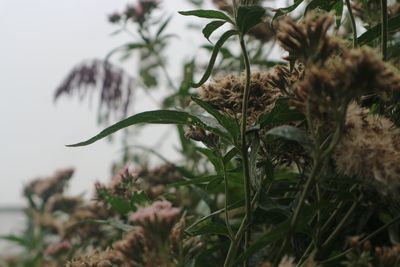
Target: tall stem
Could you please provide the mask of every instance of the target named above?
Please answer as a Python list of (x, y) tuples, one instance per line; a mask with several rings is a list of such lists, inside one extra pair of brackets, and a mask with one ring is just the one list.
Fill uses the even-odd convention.
[(382, 52), (383, 60), (387, 61), (387, 50), (388, 30), (388, 19), (387, 4), (387, 0), (381, 0), (381, 28), (382, 48)]
[[(243, 95), (242, 110), (241, 135), (241, 151), (243, 163), (244, 189), (245, 187), (245, 205), (246, 219), (245, 226), (246, 224), (245, 241), (244, 248), (247, 249), (249, 242), (250, 237), (250, 233), (251, 211), (252, 213), (251, 204), (251, 188), (250, 173), (248, 153), (248, 149), (246, 140), (246, 136), (248, 105), (249, 98), (250, 92), (250, 84), (251, 74), (250, 63), (243, 35), (240, 35), (240, 44), (244, 61), (245, 67), (246, 82)], [(245, 267), (247, 264), (245, 262)]]
[(356, 26), (355, 19), (354, 15), (352, 11), (350, 0), (346, 0), (346, 3), (350, 18), (352, 27), (353, 39), (353, 48), (357, 47), (358, 46), (357, 41), (357, 31)]
[(224, 184), (225, 198), (224, 203), (224, 207), (225, 213), (224, 211), (225, 219), (225, 223), (232, 243), (232, 239), (234, 238), (234, 234), (231, 227), (229, 220), (228, 211), (228, 204), (227, 206), (228, 200), (228, 190), (229, 192), (228, 184), (228, 180), (226, 166), (222, 156), (221, 154), (221, 161), (223, 168)]

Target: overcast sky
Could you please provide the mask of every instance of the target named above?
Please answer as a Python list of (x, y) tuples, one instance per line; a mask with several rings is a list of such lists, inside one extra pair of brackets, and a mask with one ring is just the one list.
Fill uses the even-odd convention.
[[(58, 168), (73, 167), (77, 170), (71, 184), (72, 193), (91, 192), (95, 180), (106, 181), (109, 177), (111, 161), (119, 157), (120, 143), (111, 144), (105, 141), (101, 141), (91, 146), (83, 148), (67, 148), (63, 145), (84, 139), (98, 132), (103, 127), (96, 124), (96, 106), (89, 107), (88, 102), (80, 103), (76, 98), (70, 99), (64, 98), (54, 104), (53, 99), (54, 90), (74, 65), (85, 59), (102, 58), (113, 48), (129, 40), (127, 36), (109, 36), (116, 28), (107, 22), (107, 14), (123, 9), (127, 3), (135, 1), (108, 0), (0, 0), (0, 7), (0, 124), (0, 206), (11, 204), (22, 204), (21, 191), (23, 184), (35, 177), (50, 175)], [(170, 12), (189, 7), (181, 1), (168, 1), (168, 8)], [(151, 146), (155, 141), (151, 134), (145, 134), (141, 142)], [(141, 100), (135, 110), (150, 109), (151, 105), (146, 101)], [(184, 23), (175, 17), (173, 23), (175, 34), (178, 26)], [(177, 42), (178, 52), (187, 44)], [(162, 152), (173, 150), (173, 145), (167, 145)], [(124, 67), (134, 66), (134, 60)]]
[[(92, 191), (95, 180), (105, 181), (110, 178), (110, 166), (112, 161), (120, 156), (120, 143), (111, 144), (103, 140), (85, 148), (67, 148), (63, 145), (81, 141), (105, 128), (96, 124), (96, 106), (89, 107), (88, 101), (81, 103), (75, 98), (71, 99), (63, 98), (54, 104), (53, 99), (54, 91), (73, 66), (85, 59), (102, 58), (112, 49), (130, 40), (128, 36), (121, 35), (115, 36), (109, 35), (117, 28), (107, 22), (107, 15), (115, 11), (123, 10), (127, 3), (133, 3), (137, 1), (113, 0), (0, 0), (0, 163), (0, 206), (12, 204), (23, 204), (21, 193), (22, 187), (32, 178), (50, 175), (57, 169), (68, 167), (74, 167), (76, 171), (71, 183), (70, 191), (75, 194)], [(170, 67), (176, 78), (181, 72), (180, 65), (183, 58), (197, 54), (200, 46), (206, 43), (201, 34), (182, 34), (187, 24), (194, 21), (186, 17), (177, 15), (175, 11), (193, 8), (183, 0), (164, 0), (162, 5), (168, 14), (175, 14), (168, 31), (178, 35), (169, 51)], [(155, 144), (156, 135), (160, 136), (165, 129), (157, 125), (156, 128), (148, 128), (134, 143), (151, 146)], [(138, 94), (134, 107), (135, 112), (156, 108)], [(172, 142), (156, 148), (167, 157), (173, 157), (176, 146)], [(134, 70), (135, 60), (124, 63), (124, 68), (129, 71)]]

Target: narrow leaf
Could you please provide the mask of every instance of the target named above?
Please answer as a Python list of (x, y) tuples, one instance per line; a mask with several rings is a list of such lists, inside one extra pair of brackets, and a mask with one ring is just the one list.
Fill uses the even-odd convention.
[(217, 42), (214, 47), (208, 66), (203, 76), (198, 83), (194, 83), (193, 82), (192, 87), (197, 88), (204, 84), (210, 76), (212, 72), (216, 60), (217, 54), (218, 56), (219, 51), (225, 42), (231, 37), (238, 34), (236, 30), (230, 30), (226, 32), (225, 32)]
[(220, 135), (226, 138), (228, 137), (219, 129), (214, 128), (210, 126), (211, 120), (203, 118), (201, 120), (200, 116), (195, 116), (183, 111), (165, 110), (157, 110), (153, 111), (149, 111), (137, 114), (122, 120), (107, 128), (102, 131), (98, 134), (91, 138), (83, 142), (78, 143), (66, 146), (71, 147), (85, 146), (93, 143), (118, 131), (125, 128), (133, 125), (142, 123), (157, 124), (174, 124), (191, 125), (198, 126), (211, 131)]
[[(367, 44), (377, 38), (380, 37), (381, 33), (381, 25), (380, 23), (375, 26), (371, 28), (364, 33), (359, 37), (358, 38), (358, 43), (359, 45), (363, 45)], [(395, 32), (400, 30), (400, 14), (394, 17), (393, 17), (388, 20), (388, 31), (391, 32)]]
[(306, 148), (310, 148), (311, 144), (311, 141), (305, 132), (295, 127), (286, 125), (282, 125), (284, 126), (279, 126), (272, 129), (267, 132), (267, 134), (276, 136), (284, 138), (288, 140), (297, 142), (302, 145)]
[(274, 108), (268, 113), (263, 114), (259, 117), (258, 122), (259, 123), (261, 128), (265, 127), (272, 124), (278, 124), (287, 123), (293, 121), (303, 120), (304, 119), (304, 115), (302, 113), (295, 109), (291, 109), (288, 104), (288, 100), (286, 99), (278, 99), (276, 103)]
[(335, 11), (336, 23), (336, 28), (338, 29), (340, 27), (343, 13), (344, 7), (344, 5), (343, 0), (340, 0), (336, 2), (336, 3), (333, 7)]
[(190, 11), (179, 11), (178, 13), (185, 16), (194, 16), (202, 18), (216, 19), (220, 19), (228, 22), (234, 24), (232, 20), (229, 16), (224, 13), (220, 11), (212, 10), (192, 10)]
[(275, 14), (272, 20), (272, 22), (279, 17), (286, 14), (291, 12), (297, 8), (304, 0), (295, 0), (293, 5), (290, 6), (285, 8), (281, 8), (277, 9)]
[(229, 237), (229, 234), (225, 224), (211, 221), (212, 220), (208, 220), (201, 223), (193, 227), (188, 231), (190, 235), (195, 236), (199, 235), (208, 234), (224, 235)]
[(156, 34), (156, 37), (159, 37), (163, 32), (171, 20), (172, 19), (172, 15), (170, 16), (169, 16), (159, 28)]
[(226, 21), (217, 20), (209, 23), (203, 28), (202, 32), (205, 38), (210, 42), (209, 38), (213, 32), (226, 23)]
[(262, 18), (265, 14), (265, 10), (263, 7), (255, 5), (247, 6), (248, 5), (243, 5), (238, 8), (237, 15), (237, 19), (236, 19), (239, 30), (242, 34), (246, 34), (250, 29), (262, 21)]
[(196, 103), (216, 119), (219, 123), (223, 127), (230, 133), (233, 138), (233, 141), (237, 140), (239, 136), (239, 128), (236, 122), (233, 118), (227, 116), (221, 113), (209, 104), (197, 98), (193, 97), (192, 96), (192, 100)]

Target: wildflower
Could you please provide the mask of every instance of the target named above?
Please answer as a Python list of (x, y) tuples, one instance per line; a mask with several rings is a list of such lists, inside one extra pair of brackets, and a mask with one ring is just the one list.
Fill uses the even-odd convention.
[(142, 25), (146, 20), (148, 16), (154, 9), (158, 7), (160, 1), (156, 0), (139, 0), (135, 6), (129, 5), (126, 8), (124, 13), (126, 17), (126, 19), (131, 19), (135, 22), (136, 22), (140, 25)]
[(96, 251), (91, 253), (87, 255), (80, 256), (70, 261), (66, 265), (66, 267), (112, 267), (116, 266), (123, 267), (134, 267), (130, 263), (126, 262), (122, 256), (117, 252), (110, 249), (105, 251)]
[(321, 64), (329, 57), (342, 51), (345, 47), (340, 41), (327, 35), (328, 30), (332, 26), (333, 22), (332, 16), (326, 15), (322, 15), (316, 18), (314, 14), (308, 14), (302, 23), (298, 24), (290, 18), (286, 18), (279, 24), (278, 31), (276, 36), (282, 47), (289, 52), (290, 59), (297, 59), (304, 63), (312, 62)]
[(54, 97), (55, 101), (64, 95), (71, 95), (75, 93), (79, 95), (81, 99), (92, 90), (99, 88), (101, 91), (99, 102), (99, 117), (103, 120), (108, 120), (110, 112), (114, 112), (119, 117), (125, 117), (128, 111), (128, 107), (131, 101), (134, 85), (133, 79), (124, 71), (108, 62), (100, 60), (93, 60), (89, 62), (85, 62), (73, 68), (61, 84), (56, 90)]
[(29, 185), (25, 187), (25, 194), (31, 195), (31, 194), (35, 195), (40, 198), (45, 202), (47, 201), (49, 197), (55, 194), (63, 192), (67, 182), (72, 176), (75, 170), (71, 169), (67, 169), (56, 172), (53, 176), (46, 178), (40, 179), (40, 178), (33, 180)]
[(46, 249), (45, 248), (44, 254), (48, 256), (56, 255), (60, 253), (62, 253), (69, 250), (71, 247), (71, 245), (69, 241), (60, 241), (62, 242), (50, 244)]
[(131, 221), (143, 227), (148, 235), (150, 235), (153, 240), (159, 240), (163, 242), (167, 241), (171, 231), (180, 213), (180, 208), (174, 208), (169, 201), (155, 201), (151, 206), (143, 207), (139, 208), (136, 212), (131, 215), (130, 220)]
[(365, 178), (371, 181), (378, 181), (393, 186), (393, 183), (398, 183), (400, 175), (400, 149), (398, 140), (399, 136), (399, 130), (395, 128), (392, 122), (385, 118), (377, 115), (369, 115), (369, 110), (360, 107), (353, 103), (350, 106), (347, 113), (344, 136), (337, 147), (334, 156), (338, 170), (342, 173), (349, 176), (357, 176), (361, 178)]
[(78, 206), (83, 202), (82, 198), (78, 197), (71, 197), (65, 196), (61, 194), (56, 194), (52, 196), (51, 196), (46, 204), (45, 209), (48, 212), (62, 211), (66, 213), (71, 213)]
[(108, 18), (109, 22), (114, 23), (118, 23), (121, 19), (121, 14), (117, 13), (119, 12), (115, 12), (111, 14), (110, 14)]
[(136, 263), (142, 264), (146, 261), (144, 257), (148, 250), (146, 240), (145, 233), (142, 227), (139, 227), (134, 230), (128, 233), (124, 239), (117, 242), (113, 244), (114, 250), (121, 252), (124, 256)]
[[(235, 118), (239, 118), (241, 115), (241, 110), (244, 87), (244, 76), (240, 76), (228, 75), (201, 87), (199, 94), (200, 98), (214, 107), (226, 113)], [(275, 104), (276, 99), (280, 97), (281, 95), (279, 88), (275, 88), (271, 85), (274, 75), (274, 70), (267, 72), (257, 72), (252, 74), (250, 89), (250, 97), (248, 105), (248, 112), (249, 116), (248, 121), (249, 125), (255, 122), (261, 114), (271, 111)]]

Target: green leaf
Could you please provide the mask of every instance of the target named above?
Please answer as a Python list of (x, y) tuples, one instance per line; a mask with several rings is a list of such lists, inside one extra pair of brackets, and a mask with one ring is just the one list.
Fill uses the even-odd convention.
[(272, 135), (284, 138), (288, 140), (297, 142), (306, 148), (310, 148), (312, 143), (311, 141), (305, 132), (295, 127), (286, 125), (282, 125), (284, 126), (279, 126), (272, 129), (267, 132), (268, 135)]
[(190, 230), (187, 229), (189, 234), (193, 236), (208, 234), (224, 235), (229, 237), (229, 234), (225, 224), (219, 222), (211, 221), (213, 220), (208, 220), (200, 223), (190, 228)]
[(236, 121), (232, 118), (225, 115), (221, 113), (217, 110), (215, 109), (209, 104), (197, 98), (193, 97), (192, 96), (192, 100), (196, 103), (216, 119), (222, 127), (223, 127), (231, 134), (234, 143), (238, 138), (240, 133), (239, 128)]
[(229, 16), (224, 13), (220, 11), (212, 10), (203, 10), (199, 9), (201, 10), (182, 11), (179, 11), (178, 13), (185, 16), (194, 16), (202, 18), (215, 19), (220, 19), (228, 22), (234, 24), (232, 20)]
[(157, 124), (172, 124), (191, 125), (200, 127), (208, 130), (219, 135), (220, 136), (229, 140), (229, 137), (219, 129), (210, 126), (212, 122), (209, 118), (199, 117), (201, 116), (195, 116), (183, 111), (165, 110), (157, 110), (151, 111), (144, 112), (134, 115), (122, 120), (107, 128), (102, 131), (98, 134), (91, 138), (85, 141), (67, 146), (72, 147), (85, 146), (93, 143), (118, 131), (125, 128), (133, 125), (142, 123)]
[(209, 23), (203, 28), (202, 32), (204, 36), (207, 40), (211, 42), (209, 39), (209, 38), (213, 32), (226, 23), (226, 21), (223, 21), (217, 20)]
[(233, 147), (233, 148), (229, 150), (223, 158), (223, 162), (224, 164), (228, 164), (234, 157), (240, 153), (239, 149), (237, 147)]
[(338, 0), (333, 7), (335, 11), (336, 23), (336, 28), (338, 29), (340, 27), (343, 13), (344, 5), (343, 0)]
[(304, 0), (295, 0), (293, 5), (290, 6), (285, 8), (281, 8), (277, 9), (275, 14), (272, 20), (272, 22), (276, 19), (281, 16), (289, 13), (296, 9)]
[(246, 34), (250, 29), (259, 23), (262, 22), (262, 18), (265, 14), (265, 10), (263, 7), (256, 5), (241, 5), (243, 6), (239, 6), (237, 13), (237, 19), (236, 17), (237, 26), (239, 30), (242, 34)]
[(115, 196), (114, 196), (106, 190), (101, 188), (97, 190), (97, 191), (101, 197), (103, 197), (107, 202), (107, 203), (111, 205), (111, 207), (119, 213), (123, 215), (124, 215), (131, 211), (131, 207), (130, 203), (119, 197)]
[(121, 51), (128, 52), (136, 49), (140, 49), (146, 47), (146, 44), (142, 43), (134, 43), (130, 42), (130, 43), (125, 44), (117, 47), (111, 50), (106, 56), (104, 60), (105, 62), (109, 61), (110, 57), (117, 52)]
[(208, 160), (212, 163), (214, 167), (216, 172), (218, 173), (222, 172), (223, 167), (220, 159), (216, 154), (215, 152), (211, 150), (206, 148), (196, 147), (196, 151), (200, 152), (201, 153), (206, 156)]
[(212, 72), (216, 59), (217, 56), (221, 48), (226, 41), (231, 37), (238, 34), (236, 30), (229, 30), (222, 35), (215, 45), (212, 54), (207, 68), (203, 76), (200, 80), (199, 82), (195, 83), (192, 84), (192, 87), (197, 88), (204, 84), (210, 76)]
[(288, 99), (278, 99), (276, 102), (275, 107), (270, 111), (272, 112), (266, 113), (264, 114), (259, 117), (258, 122), (259, 123), (261, 128), (265, 127), (272, 124), (278, 124), (287, 123), (293, 121), (297, 121), (305, 119), (304, 115), (302, 113), (295, 109), (291, 109), (288, 104)]
[[(358, 44), (360, 45), (364, 45), (369, 43), (380, 36), (381, 34), (381, 24), (377, 24), (377, 25), (371, 28), (357, 38), (358, 40)], [(388, 20), (388, 31), (391, 32), (396, 32), (400, 30), (400, 14), (396, 16), (389, 19)]]
[(291, 224), (287, 221), (285, 221), (264, 234), (255, 242), (243, 253), (240, 256), (236, 261), (234, 265), (235, 266), (240, 266), (237, 263), (241, 262), (246, 259), (248, 258), (256, 252), (274, 242), (283, 239), (287, 234), (289, 230), (289, 225)]
[(10, 235), (4, 235), (0, 236), (0, 239), (6, 240), (14, 243), (20, 245), (18, 246), (26, 247), (30, 247), (30, 241), (23, 237), (18, 236), (13, 234), (8, 234)]
[(168, 187), (175, 187), (191, 185), (200, 184), (206, 184), (215, 179), (218, 178), (222, 179), (222, 177), (218, 175), (211, 175), (209, 176), (203, 176), (195, 178), (189, 179), (183, 180), (185, 181), (180, 181), (169, 184), (168, 183)]
[(261, 185), (262, 178), (260, 176), (258, 172), (257, 166), (258, 158), (258, 154), (260, 147), (260, 139), (257, 132), (251, 132), (250, 139), (249, 137), (250, 143), (250, 151), (249, 155), (251, 180), (251, 184), (255, 190), (259, 189)]
[(130, 202), (131, 208), (134, 211), (136, 211), (139, 206), (143, 206), (145, 203), (149, 202), (149, 198), (148, 197), (144, 191), (134, 191), (132, 194)]
[(171, 20), (173, 16), (172, 15), (168, 17), (161, 25), (157, 31), (156, 36), (156, 38), (160, 36), (163, 32)]
[(338, 2), (342, 2), (343, 5), (343, 1), (341, 0), (312, 0), (307, 6), (305, 10), (305, 14), (312, 10), (313, 10), (318, 8), (325, 11), (330, 11), (337, 3)]

